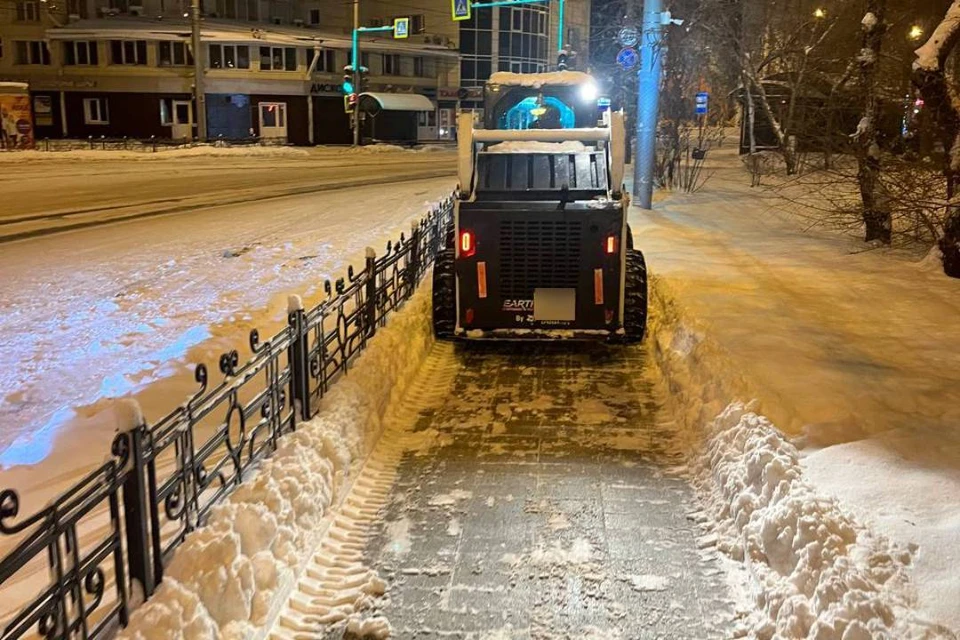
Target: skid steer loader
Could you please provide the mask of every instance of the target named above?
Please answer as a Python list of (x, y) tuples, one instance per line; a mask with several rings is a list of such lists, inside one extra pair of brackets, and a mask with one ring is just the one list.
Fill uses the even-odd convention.
[(599, 113), (592, 77), (579, 71), (561, 71), (541, 74), (494, 73), (484, 89), (483, 127), (475, 127), (473, 114), (463, 113), (458, 120), (459, 188), (454, 217), (433, 271), (433, 321), (436, 337), (451, 339), (524, 339), (587, 338), (636, 343), (644, 337), (647, 313), (647, 279), (643, 254), (635, 248), (627, 221), (629, 198), (623, 188), (625, 136), (622, 113)]

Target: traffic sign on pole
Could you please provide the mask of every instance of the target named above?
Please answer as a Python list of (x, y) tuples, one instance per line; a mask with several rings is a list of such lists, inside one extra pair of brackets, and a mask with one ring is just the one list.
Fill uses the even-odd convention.
[(706, 115), (708, 112), (708, 106), (709, 94), (706, 92), (700, 92), (696, 94), (695, 103), (695, 115)]
[(471, 4), (470, 0), (451, 0), (452, 15), (453, 21), (471, 20)]
[(639, 32), (634, 26), (627, 26), (620, 29), (618, 33), (618, 39), (621, 44), (626, 47), (633, 47), (637, 45), (639, 41)]
[(617, 64), (625, 70), (629, 70), (635, 67), (639, 63), (640, 57), (638, 52), (631, 47), (625, 47), (618, 52), (616, 59)]
[(394, 18), (393, 34), (395, 39), (404, 39), (409, 37), (409, 27), (410, 17)]

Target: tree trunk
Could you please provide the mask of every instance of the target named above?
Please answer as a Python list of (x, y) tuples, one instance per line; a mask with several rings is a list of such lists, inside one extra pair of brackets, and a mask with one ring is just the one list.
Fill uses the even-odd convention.
[(960, 112), (952, 100), (943, 65), (960, 38), (960, 0), (955, 0), (948, 9), (943, 20), (934, 31), (929, 40), (916, 51), (917, 59), (914, 63), (913, 81), (923, 97), (927, 109), (936, 123), (937, 133), (947, 155), (944, 171), (947, 181), (947, 210), (945, 216), (943, 234), (938, 243), (943, 255), (944, 272), (949, 276), (960, 278), (960, 208), (953, 201), (960, 163), (960, 145), (956, 144), (960, 129)]
[(891, 244), (892, 222), (888, 199), (880, 179), (881, 165), (880, 151), (877, 139), (877, 123), (879, 112), (876, 81), (877, 63), (886, 27), (884, 22), (886, 0), (867, 0), (867, 12), (862, 22), (863, 35), (862, 46), (858, 59), (861, 87), (865, 97), (862, 117), (856, 133), (859, 188), (862, 200), (866, 242), (877, 240), (885, 244)]

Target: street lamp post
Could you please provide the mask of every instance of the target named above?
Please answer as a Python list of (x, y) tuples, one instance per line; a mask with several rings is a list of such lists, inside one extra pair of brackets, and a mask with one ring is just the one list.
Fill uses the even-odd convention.
[(193, 50), (194, 66), (194, 98), (197, 121), (197, 138), (202, 141), (207, 140), (207, 119), (204, 83), (205, 65), (201, 37), (201, 27), (200, 0), (192, 0), (191, 15), (191, 46)]
[[(357, 47), (357, 32), (360, 26), (359, 23), (360, 14), (359, 7), (359, 0), (353, 0), (353, 35), (354, 39), (351, 64), (353, 69), (354, 90), (359, 89), (359, 73)], [(358, 146), (360, 141), (360, 132), (359, 101), (351, 114), (353, 134), (353, 139), (352, 143), (354, 147)]]
[(656, 137), (662, 64), (664, 52), (661, 45), (664, 18), (661, 0), (644, 0), (641, 55), (641, 63), (638, 72), (637, 109), (637, 152), (635, 158), (633, 192), (641, 208), (652, 209), (653, 179), (655, 165)]

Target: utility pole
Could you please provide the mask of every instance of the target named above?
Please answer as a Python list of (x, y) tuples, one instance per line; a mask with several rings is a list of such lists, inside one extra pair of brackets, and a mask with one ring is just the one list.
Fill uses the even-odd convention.
[(661, 0), (644, 0), (641, 49), (641, 61), (638, 73), (637, 111), (636, 126), (637, 150), (634, 166), (634, 177), (633, 194), (642, 209), (651, 209), (652, 204), (659, 98), (663, 60), (665, 49), (662, 45), (663, 22), (669, 22), (669, 15), (663, 13)]
[(208, 137), (207, 132), (207, 121), (205, 91), (204, 86), (205, 62), (201, 40), (201, 23), (200, 0), (192, 0), (191, 25), (191, 46), (193, 51), (194, 67), (194, 100), (196, 109), (197, 125), (197, 138), (202, 141), (206, 141)]
[[(360, 118), (359, 99), (356, 104), (351, 115), (352, 120), (353, 138), (353, 147), (359, 146), (360, 142)], [(359, 72), (360, 57), (356, 43), (353, 50), (353, 59), (351, 62), (353, 69), (354, 90), (359, 93), (361, 76)], [(353, 32), (355, 35), (360, 26), (360, 13), (359, 0), (353, 0)], [(356, 34), (353, 38), (356, 40)]]

